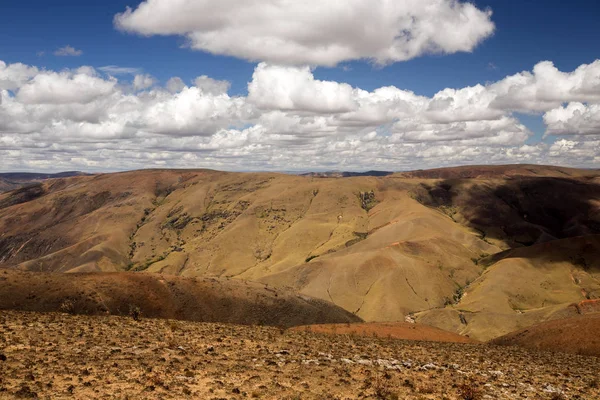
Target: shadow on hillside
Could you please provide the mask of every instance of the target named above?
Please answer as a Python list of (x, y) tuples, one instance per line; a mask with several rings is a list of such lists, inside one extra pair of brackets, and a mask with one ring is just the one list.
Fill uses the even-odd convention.
[(16, 189), (8, 193), (8, 194), (4, 199), (0, 200), (0, 209), (2, 209), (34, 200), (42, 196), (46, 193), (41, 183), (35, 183), (22, 188)]
[[(555, 240), (600, 234), (600, 186), (589, 179), (571, 179), (552, 177), (520, 177), (498, 181), (476, 183), (468, 180), (444, 180), (433, 186), (423, 184), (418, 191), (417, 200), (425, 205), (437, 208), (453, 218), (459, 212), (464, 218), (462, 223), (480, 232), (482, 240), (495, 239), (503, 241), (513, 248), (549, 242)], [(596, 246), (591, 255), (600, 259), (600, 250)], [(566, 252), (563, 257), (572, 257), (571, 252)]]

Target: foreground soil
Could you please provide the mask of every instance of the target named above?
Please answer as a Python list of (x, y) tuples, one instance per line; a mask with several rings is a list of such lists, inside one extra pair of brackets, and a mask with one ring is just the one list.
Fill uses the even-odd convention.
[(225, 399), (257, 398), (272, 399), (464, 399), (468, 398), (495, 399), (600, 399), (600, 390), (597, 375), (600, 365), (599, 358), (526, 351), (515, 348), (473, 344), (418, 342), (363, 337), (356, 335), (328, 335), (306, 332), (293, 332), (272, 328), (144, 319), (140, 321), (125, 317), (105, 316), (74, 316), (56, 313), (45, 314), (5, 311), (0, 313), (0, 398), (105, 399), (174, 398)]
[(587, 355), (600, 357), (600, 313), (595, 313), (572, 318), (550, 321), (535, 325), (528, 328), (517, 331), (493, 340), (492, 343), (499, 345), (512, 346), (520, 346), (532, 349), (567, 352), (575, 354)]
[(342, 324), (325, 324), (301, 326), (292, 328), (293, 331), (306, 331), (336, 335), (356, 335), (381, 338), (411, 340), (462, 343), (477, 343), (477, 341), (473, 340), (468, 337), (449, 332), (430, 326), (418, 324), (402, 322), (394, 323), (364, 323)]

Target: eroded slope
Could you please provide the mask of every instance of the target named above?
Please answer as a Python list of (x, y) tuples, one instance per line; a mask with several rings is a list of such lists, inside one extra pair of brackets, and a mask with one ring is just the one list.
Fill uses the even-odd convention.
[(0, 270), (0, 310), (17, 310), (43, 312), (67, 312), (73, 314), (100, 315), (132, 315), (144, 317), (177, 319), (193, 321), (264, 325), (284, 327), (318, 323), (345, 323), (361, 321), (356, 316), (330, 303), (320, 300), (298, 295), (288, 290), (271, 288), (261, 284), (213, 278), (186, 278), (164, 275), (124, 273), (74, 273), (70, 274), (36, 273), (6, 270)]

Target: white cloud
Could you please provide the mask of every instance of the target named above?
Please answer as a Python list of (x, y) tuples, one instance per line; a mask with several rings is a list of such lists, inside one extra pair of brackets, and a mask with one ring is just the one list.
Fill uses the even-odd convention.
[(14, 90), (20, 87), (24, 83), (36, 75), (40, 71), (35, 67), (31, 67), (21, 63), (16, 63), (7, 65), (6, 63), (0, 60), (0, 89), (10, 90)]
[(167, 81), (166, 86), (167, 90), (168, 90), (172, 93), (177, 93), (184, 89), (186, 86), (182, 79), (178, 77), (172, 77)]
[(589, 102), (600, 102), (600, 59), (592, 63), (582, 65), (572, 72), (560, 72), (551, 61), (540, 62), (534, 67), (532, 73), (527, 71), (508, 77), (492, 85), (488, 88), (496, 97), (489, 105), (494, 108), (527, 112), (543, 112), (558, 107), (565, 102)]
[(392, 137), (395, 141), (406, 142), (444, 142), (453, 141), (471, 145), (518, 145), (523, 143), (531, 134), (527, 128), (514, 118), (507, 117), (503, 117), (498, 120), (489, 120), (456, 122), (445, 124), (431, 124), (419, 121), (400, 121), (394, 124), (392, 128), (394, 134)]
[(560, 107), (547, 112), (544, 116), (544, 121), (547, 126), (547, 134), (560, 135), (600, 135), (600, 104), (592, 104), (588, 105), (577, 102), (573, 102), (564, 107)]
[(231, 125), (239, 124), (244, 120), (250, 118), (252, 111), (247, 107), (243, 98), (232, 98), (225, 94), (216, 95), (204, 93), (202, 89), (197, 87), (187, 87), (175, 95), (165, 92), (158, 93), (156, 98), (146, 104), (135, 123), (142, 129), (149, 132), (170, 135), (186, 135), (209, 136)]
[(353, 98), (353, 90), (350, 85), (334, 82), (316, 81), (309, 68), (270, 66), (261, 62), (255, 69), (252, 80), (248, 88), (249, 95), (248, 100), (260, 108), (265, 109), (308, 111), (327, 113), (348, 111), (356, 109), (358, 105)]
[[(456, 89), (444, 89), (430, 98), (391, 86), (368, 91), (340, 82), (317, 80), (309, 67), (274, 66), (262, 63), (257, 66), (249, 86), (249, 96), (229, 96), (229, 83), (202, 75), (189, 86), (175, 76), (162, 87), (150, 76), (138, 74), (132, 81), (99, 74), (91, 66), (57, 72), (20, 64), (0, 62), (0, 169), (87, 169), (96, 170), (153, 167), (205, 167), (234, 170), (380, 169), (399, 170), (471, 163), (552, 163), (600, 168), (599, 100), (594, 84), (596, 63), (582, 66), (572, 72), (556, 72), (545, 63), (543, 67), (508, 77), (496, 83)], [(544, 117), (550, 135), (561, 135), (552, 143), (528, 143), (532, 133), (511, 113), (515, 109), (531, 112), (547, 111)], [(562, 106), (562, 99), (579, 99)], [(544, 84), (549, 79), (553, 80), (554, 86)], [(500, 107), (499, 97), (508, 105)]]
[(93, 69), (86, 68), (82, 68), (76, 71), (64, 71), (59, 73), (44, 71), (39, 73), (19, 88), (17, 96), (18, 100), (27, 104), (57, 104), (80, 103), (88, 103), (100, 97), (105, 96), (111, 93), (115, 90), (116, 80), (112, 79), (106, 80), (99, 77), (95, 76)]
[(97, 69), (107, 74), (115, 76), (120, 75), (136, 75), (141, 73), (142, 69), (133, 67), (122, 67), (114, 65), (110, 65), (106, 66), (102, 66)]
[(194, 81), (195, 86), (201, 90), (204, 94), (218, 95), (227, 93), (231, 85), (230, 81), (222, 80), (216, 80), (204, 75), (197, 77)]
[(145, 75), (135, 75), (133, 83), (133, 86), (134, 90), (143, 90), (151, 87), (155, 85), (156, 81), (153, 77), (147, 74), (143, 74)]
[(75, 49), (75, 48), (69, 45), (67, 45), (55, 51), (54, 54), (56, 56), (79, 56), (83, 54), (82, 50)]
[(225, 0), (218, 2), (207, 0), (145, 0), (136, 9), (127, 8), (125, 12), (115, 15), (114, 24), (118, 29), (143, 35), (182, 35), (187, 37), (192, 48), (222, 55), (228, 55), (250, 60), (284, 64), (304, 64), (333, 66), (343, 61), (362, 59), (369, 59), (381, 64), (407, 60), (429, 53), (469, 52), (494, 32), (494, 24), (491, 20), (491, 11), (478, 9), (471, 3), (454, 0), (407, 0), (403, 1), (363, 0), (333, 1), (309, 0), (298, 2), (283, 0)]

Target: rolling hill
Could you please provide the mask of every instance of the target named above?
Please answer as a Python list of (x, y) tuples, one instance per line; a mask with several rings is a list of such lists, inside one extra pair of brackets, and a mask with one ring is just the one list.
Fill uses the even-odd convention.
[(518, 346), (536, 350), (556, 351), (582, 355), (600, 357), (600, 338), (597, 333), (600, 331), (600, 312), (590, 314), (566, 319), (547, 321), (506, 335), (495, 339), (491, 341), (492, 344), (504, 346)]
[(400, 173), (382, 176), (322, 177), (261, 173), (230, 173), (207, 170), (148, 170), (53, 179), (0, 195), (0, 267), (39, 272), (127, 272), (167, 274), (188, 277), (216, 277), (258, 282), (332, 302), (366, 321), (404, 321), (405, 315), (414, 315), (418, 321), (483, 341), (535, 323), (574, 314), (573, 304), (599, 297), (600, 175), (597, 171), (525, 165), (521, 166), (480, 166)]

